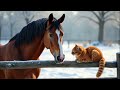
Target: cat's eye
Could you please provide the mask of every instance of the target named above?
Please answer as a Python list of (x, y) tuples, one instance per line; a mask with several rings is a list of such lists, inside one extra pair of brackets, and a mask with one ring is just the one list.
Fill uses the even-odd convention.
[(79, 52), (80, 48), (79, 47), (76, 48)]

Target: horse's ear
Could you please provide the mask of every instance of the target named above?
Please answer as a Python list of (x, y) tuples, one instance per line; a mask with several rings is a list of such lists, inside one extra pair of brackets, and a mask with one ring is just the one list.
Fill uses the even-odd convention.
[(65, 18), (65, 14), (63, 14), (58, 20), (59, 23), (62, 23), (63, 22)]
[(49, 16), (49, 23), (52, 23), (53, 19), (53, 14), (52, 12)]

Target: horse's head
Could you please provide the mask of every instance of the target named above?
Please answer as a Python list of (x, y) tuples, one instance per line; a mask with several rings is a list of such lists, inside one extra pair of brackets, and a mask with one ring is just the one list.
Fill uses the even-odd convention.
[(53, 16), (53, 14), (50, 14), (48, 18), (46, 30), (44, 37), (44, 44), (46, 48), (50, 49), (50, 51), (54, 57), (56, 62), (56, 63), (60, 63), (63, 62), (63, 61), (65, 57), (65, 55), (63, 53), (62, 42), (63, 44), (63, 39), (62, 39), (64, 34), (63, 33), (62, 27), (61, 24), (64, 20), (65, 16), (65, 14), (63, 14), (57, 21)]

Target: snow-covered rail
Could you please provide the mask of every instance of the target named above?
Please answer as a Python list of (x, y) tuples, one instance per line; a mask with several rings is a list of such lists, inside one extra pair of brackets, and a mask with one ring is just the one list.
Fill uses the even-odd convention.
[[(78, 67), (76, 68), (80, 67), (78, 68), (94, 67), (98, 67), (98, 63), (96, 62), (97, 63), (92, 62), (86, 63), (78, 63), (74, 61), (65, 61), (61, 64), (57, 64), (53, 61), (43, 61), (37, 60), (39, 61), (31, 60), (29, 61), (1, 61), (0, 64), (0, 69), (19, 69), (34, 68), (50, 68), (59, 67), (64, 68), (65, 67), (69, 68), (70, 67)], [(105, 67), (112, 68), (116, 68), (117, 67), (117, 63), (115, 62), (106, 62), (106, 63)]]
[[(76, 68), (74, 67), (79, 68), (77, 67), (81, 68), (96, 67), (98, 67), (99, 63), (98, 62), (94, 63), (96, 62), (82, 63), (78, 63), (74, 61), (69, 61), (63, 60), (65, 61), (61, 64), (56, 64), (55, 61), (51, 61), (47, 60), (47, 61), (34, 60), (30, 60), (28, 61), (0, 61), (0, 69), (19, 69), (34, 68), (53, 68), (58, 67), (63, 68), (67, 67), (66, 68), (72, 67)], [(115, 62), (106, 62), (106, 63), (105, 67), (110, 68), (117, 68), (117, 78), (120, 79), (120, 52), (118, 53), (116, 53), (116, 55), (117, 61)]]

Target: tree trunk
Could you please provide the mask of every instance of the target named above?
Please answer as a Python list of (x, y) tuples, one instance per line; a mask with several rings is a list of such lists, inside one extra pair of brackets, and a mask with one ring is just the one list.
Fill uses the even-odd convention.
[(13, 29), (12, 31), (13, 27), (13, 25), (14, 24), (10, 23), (10, 27), (11, 31), (10, 35), (11, 39), (13, 35)]
[(0, 39), (1, 41), (1, 37), (2, 29), (1, 31), (2, 27), (0, 25)]
[(12, 24), (10, 27), (11, 31), (10, 32), (10, 38), (12, 38), (12, 32), (13, 34), (12, 29)]
[(99, 27), (98, 40), (101, 44), (102, 43), (104, 38), (104, 21), (100, 21), (99, 23)]
[(28, 25), (30, 21), (28, 20), (30, 19), (26, 18), (25, 17), (26, 25)]

